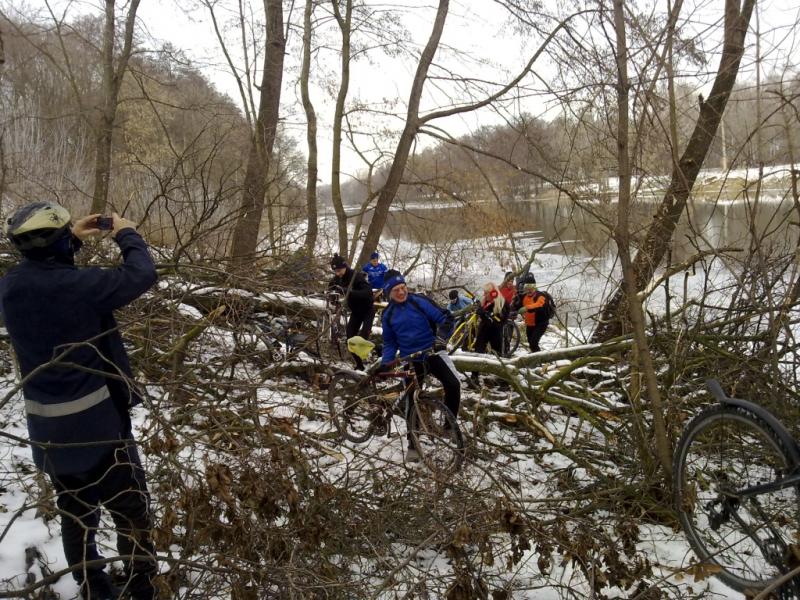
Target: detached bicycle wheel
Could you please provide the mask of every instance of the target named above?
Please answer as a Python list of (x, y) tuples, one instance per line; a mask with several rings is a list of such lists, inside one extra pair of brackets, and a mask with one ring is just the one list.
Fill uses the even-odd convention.
[(372, 381), (364, 382), (364, 377), (348, 371), (338, 371), (332, 376), (328, 390), (328, 404), (331, 418), (335, 426), (343, 437), (351, 442), (358, 443), (366, 441), (374, 434), (376, 420), (380, 417), (380, 407), (376, 405), (374, 401), (376, 390)]
[(463, 462), (464, 456), (464, 445), (463, 436), (455, 417), (445, 405), (437, 400), (423, 397), (416, 393), (409, 424), (411, 439), (419, 454), (423, 464), (437, 476), (446, 476), (459, 470)]
[(520, 343), (520, 331), (516, 322), (509, 320), (503, 326), (503, 357), (508, 358), (516, 351)]
[(800, 540), (800, 510), (797, 486), (766, 488), (762, 493), (745, 495), (743, 491), (754, 486), (776, 482), (789, 474), (796, 465), (792, 454), (771, 427), (752, 412), (734, 406), (717, 405), (703, 411), (688, 424), (677, 447), (673, 468), (673, 486), (679, 519), (691, 546), (700, 560), (713, 568), (709, 570), (731, 587), (741, 592), (761, 590), (789, 569), (787, 565), (796, 563)]

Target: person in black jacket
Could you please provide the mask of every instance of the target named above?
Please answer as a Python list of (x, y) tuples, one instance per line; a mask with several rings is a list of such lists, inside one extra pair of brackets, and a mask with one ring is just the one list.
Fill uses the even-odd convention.
[[(51, 202), (36, 202), (18, 209), (6, 222), (5, 232), (24, 258), (0, 280), (0, 307), (19, 363), (28, 428), (35, 465), (49, 475), (56, 490), (65, 555), (83, 599), (106, 600), (120, 598), (122, 593), (135, 600), (152, 600), (159, 597), (153, 579), (157, 571), (154, 548), (150, 538), (151, 518), (147, 486), (132, 432), (129, 408), (142, 401), (132, 382), (132, 372), (113, 312), (143, 294), (156, 282), (156, 270), (145, 243), (132, 222), (113, 214), (111, 232), (123, 255), (123, 263), (115, 269), (77, 268), (73, 257), (83, 240), (99, 233), (99, 215), (90, 215), (71, 224), (68, 210)], [(117, 529), (117, 550), (125, 562), (127, 579), (123, 590), (112, 584), (94, 540), (100, 520), (100, 504), (110, 512)]]
[[(329, 282), (328, 289), (336, 290), (345, 295), (350, 314), (346, 328), (346, 335), (348, 339), (358, 334), (365, 339), (369, 339), (371, 332), (375, 313), (374, 296), (372, 288), (363, 272), (356, 272), (348, 266), (345, 260), (337, 254), (333, 255), (330, 264), (335, 276)], [(356, 355), (352, 354), (357, 369), (363, 370), (364, 366), (362, 359)]]

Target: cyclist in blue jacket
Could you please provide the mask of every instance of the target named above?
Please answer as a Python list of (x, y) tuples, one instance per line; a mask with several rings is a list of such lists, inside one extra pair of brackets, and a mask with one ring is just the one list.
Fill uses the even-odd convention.
[[(390, 304), (384, 311), (382, 319), (383, 339), (382, 368), (386, 368), (395, 358), (399, 350), (401, 358), (420, 351), (432, 349), (412, 363), (420, 386), (426, 373), (429, 373), (441, 382), (444, 390), (446, 407), (457, 417), (460, 403), (461, 386), (457, 372), (447, 353), (442, 351), (452, 328), (452, 315), (446, 310), (438, 306), (425, 296), (409, 293), (403, 275), (397, 271), (389, 270), (385, 276), (383, 291)], [(409, 436), (407, 461), (419, 461), (419, 455)], [(410, 413), (411, 405), (406, 407), (407, 422)]]
[[(132, 222), (113, 214), (111, 234), (123, 253), (123, 263), (115, 269), (77, 268), (73, 257), (83, 240), (98, 233), (98, 215), (90, 215), (71, 224), (68, 211), (56, 203), (34, 202), (15, 211), (7, 221), (5, 232), (24, 258), (0, 280), (0, 306), (19, 363), (27, 422), (35, 465), (50, 476), (57, 494), (65, 555), (83, 599), (104, 600), (117, 599), (124, 592), (134, 600), (152, 600), (160, 597), (152, 580), (156, 573), (155, 551), (150, 536), (151, 520), (148, 491), (131, 428), (130, 407), (141, 402), (113, 311), (133, 301), (156, 282), (156, 271), (146, 245)], [(117, 529), (117, 548), (125, 563), (127, 579), (124, 591), (111, 584), (94, 540), (100, 522), (99, 505), (109, 510)]]
[(378, 252), (373, 252), (368, 263), (363, 266), (362, 269), (366, 274), (369, 283), (372, 289), (380, 289), (383, 287), (385, 274), (388, 270), (387, 266), (380, 261), (380, 256)]
[(454, 289), (449, 292), (449, 303), (446, 308), (452, 313), (456, 312), (472, 305), (472, 301), (465, 297), (459, 294), (458, 289)]

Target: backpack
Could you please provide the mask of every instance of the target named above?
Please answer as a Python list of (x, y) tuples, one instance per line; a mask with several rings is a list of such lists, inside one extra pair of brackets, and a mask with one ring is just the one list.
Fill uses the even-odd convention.
[[(440, 325), (429, 318), (420, 305), (420, 301), (426, 301), (445, 314), (446, 318), (445, 322), (441, 324), (443, 334), (447, 337), (452, 333), (453, 327), (453, 318), (451, 313), (429, 297), (423, 295), (409, 294), (407, 300), (416, 310), (424, 315), (430, 326), (435, 337), (437, 337)], [(387, 310), (388, 312), (387, 321), (391, 326), (392, 322), (394, 304), (391, 304)]]
[(539, 291), (539, 293), (545, 297), (545, 304), (542, 308), (542, 315), (545, 320), (549, 321), (556, 316), (556, 306), (553, 298), (548, 292), (544, 291)]

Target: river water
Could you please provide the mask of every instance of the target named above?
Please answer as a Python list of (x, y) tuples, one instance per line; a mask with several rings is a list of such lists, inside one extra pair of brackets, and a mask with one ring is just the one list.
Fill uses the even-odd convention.
[[(610, 235), (617, 218), (616, 203), (575, 204), (566, 200), (545, 200), (496, 202), (474, 205), (409, 206), (390, 212), (381, 249), (397, 262), (402, 271), (412, 263), (419, 248), (426, 248), (415, 272), (419, 285), (439, 289), (461, 284), (476, 290), (485, 281), (497, 281), (534, 252), (533, 270), (541, 287), (549, 289), (559, 303), (559, 315), (580, 326), (594, 314), (620, 278), (616, 247)], [(693, 298), (711, 282), (718, 284), (737, 270), (737, 257), (746, 255), (749, 248), (757, 248), (768, 254), (792, 254), (798, 240), (800, 213), (789, 199), (773, 198), (755, 204), (747, 201), (693, 201), (686, 209), (674, 236), (670, 260), (676, 265), (709, 248), (739, 248), (744, 252), (728, 254), (733, 258), (710, 260), (681, 275), (672, 278), (676, 303)], [(630, 213), (631, 231), (641, 237), (659, 204), (651, 201), (634, 204)], [(649, 310), (662, 311), (665, 297), (663, 293), (653, 295)]]

